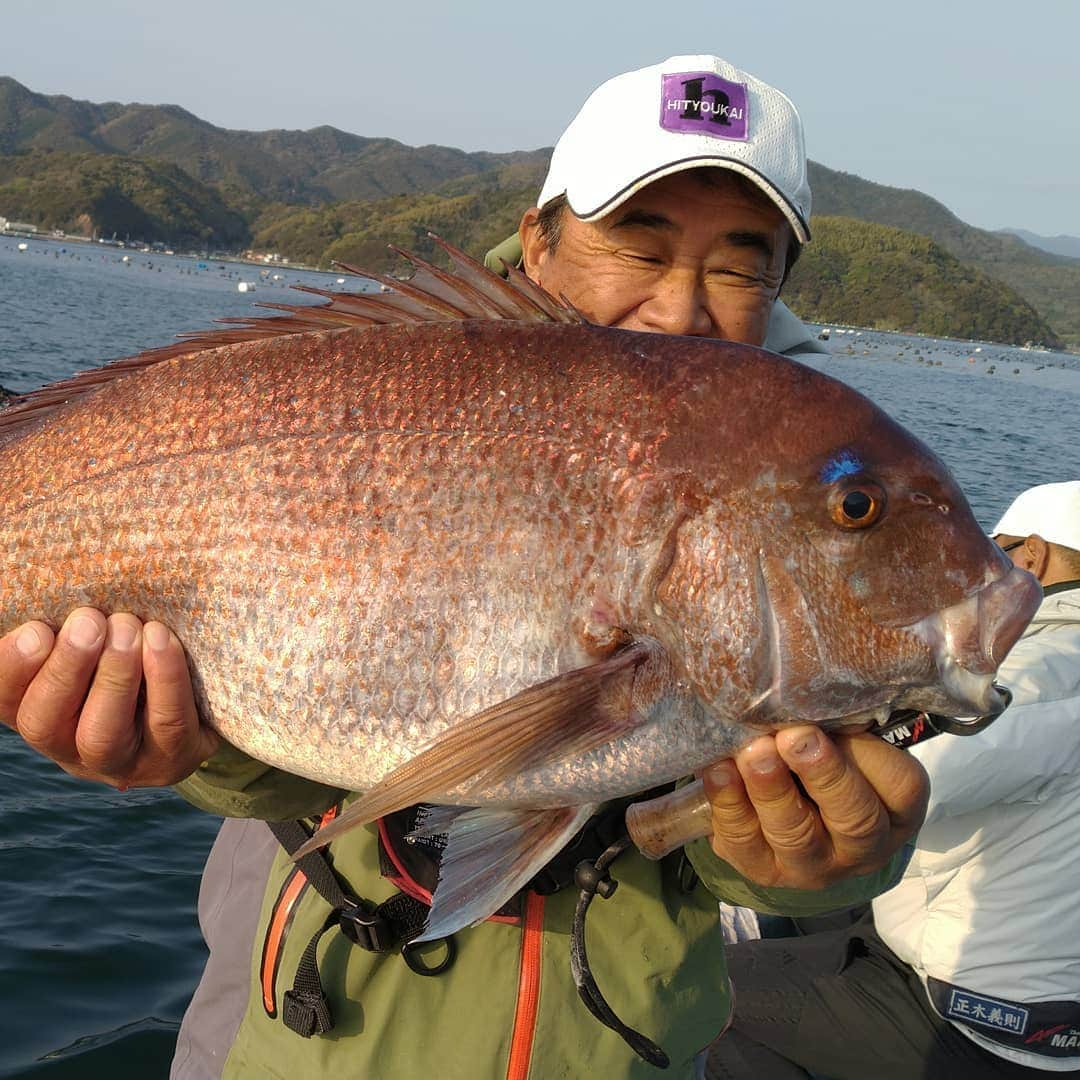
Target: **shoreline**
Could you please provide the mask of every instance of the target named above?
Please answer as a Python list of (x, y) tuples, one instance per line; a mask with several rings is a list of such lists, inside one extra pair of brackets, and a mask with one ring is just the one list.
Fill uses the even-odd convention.
[[(192, 259), (269, 269), (331, 275), (337, 275), (337, 271), (283, 259), (255, 259), (236, 254), (204, 253), (168, 249), (162, 250), (68, 234), (60, 236), (40, 233), (34, 234), (13, 233), (5, 230), (0, 233), (0, 239), (43, 241), (86, 245), (93, 249), (108, 249), (162, 257)], [(803, 320), (807, 326), (828, 333), (828, 337), (821, 339), (832, 345), (832, 335), (846, 335), (884, 334), (915, 338), (927, 341), (946, 341), (966, 346), (1017, 349), (1031, 354), (1065, 355), (1080, 358), (1080, 345), (1066, 344), (1062, 350), (1051, 350), (1040, 346), (1015, 344), (984, 339), (970, 339), (936, 336), (913, 330), (885, 330), (877, 328), (856, 326), (837, 321), (823, 322)]]
[(802, 360), (827, 373), (836, 373), (837, 366), (851, 364), (859, 368), (893, 365), (907, 368), (924, 367), (932, 379), (935, 372), (971, 378), (984, 378), (1031, 385), (1044, 390), (1080, 395), (1080, 355), (1061, 352), (1049, 352), (1010, 345), (871, 330), (855, 330), (851, 338), (825, 341), (830, 352)]
[(260, 259), (246, 258), (242, 255), (211, 252), (180, 251), (170, 248), (160, 249), (124, 242), (107, 240), (72, 234), (55, 235), (51, 232), (26, 233), (3, 230), (0, 234), (0, 238), (22, 241), (37, 241), (88, 245), (92, 249), (103, 249), (164, 257), (184, 258), (220, 262), (226, 262), (263, 268), (275, 267), (279, 269), (328, 274), (334, 274), (332, 270), (284, 259)]
[(834, 340), (833, 335), (840, 335), (848, 346), (855, 347), (855, 341), (847, 339), (849, 334), (852, 339), (866, 335), (884, 335), (919, 339), (926, 342), (947, 342), (974, 349), (1011, 349), (1035, 355), (1045, 354), (1053, 357), (1062, 355), (1080, 358), (1080, 346), (1067, 346), (1061, 350), (1055, 350), (1042, 346), (1027, 344), (1022, 345), (985, 339), (956, 338), (944, 335), (933, 335), (913, 330), (897, 330), (857, 326), (834, 321), (827, 323), (803, 319), (805, 326), (821, 331), (817, 338), (829, 346), (841, 343)]

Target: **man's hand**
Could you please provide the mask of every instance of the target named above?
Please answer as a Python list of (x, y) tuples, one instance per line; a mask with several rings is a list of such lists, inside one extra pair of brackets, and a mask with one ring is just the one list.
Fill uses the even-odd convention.
[(704, 772), (702, 779), (712, 807), (713, 851), (747, 878), (766, 887), (823, 888), (845, 878), (870, 873), (883, 867), (897, 850), (918, 831), (926, 812), (930, 782), (916, 758), (870, 734), (827, 736), (817, 727), (799, 725), (757, 739), (741, 750), (733, 761), (721, 761)]
[[(57, 635), (43, 622), (29, 622), (0, 639), (0, 721), (18, 732), (32, 748), (57, 763), (68, 773), (119, 788), (171, 785), (187, 776), (218, 747), (218, 735), (199, 723), (184, 652), (176, 636), (160, 622), (142, 623), (130, 614), (105, 615), (89, 607), (72, 612)], [(139, 708), (139, 689), (145, 674), (145, 708)]]

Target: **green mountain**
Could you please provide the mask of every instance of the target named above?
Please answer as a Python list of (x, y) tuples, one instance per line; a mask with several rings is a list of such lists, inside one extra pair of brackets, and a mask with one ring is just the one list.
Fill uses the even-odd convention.
[(1080, 259), (1080, 237), (1071, 236), (1062, 234), (1052, 237), (1047, 237), (1017, 228), (999, 229), (999, 234), (1015, 235), (1030, 246), (1044, 251), (1074, 259)]
[(784, 300), (803, 318), (813, 322), (839, 321), (836, 312), (843, 312), (843, 323), (880, 329), (1023, 344), (1029, 341), (1057, 344), (1054, 333), (1036, 310), (1012, 289), (972, 265), (961, 261), (926, 236), (851, 218), (814, 215), (813, 240), (799, 258), (784, 288)]
[(401, 269), (401, 260), (386, 247), (390, 243), (440, 263), (446, 262), (438, 248), (427, 238), (430, 230), (457, 246), (479, 256), (517, 230), (522, 212), (532, 204), (542, 178), (542, 170), (513, 166), (495, 173), (451, 181), (432, 193), (369, 201), (342, 202), (316, 208), (302, 208), (279, 205), (266, 209), (253, 223), (255, 250), (283, 252), (310, 265), (328, 266), (334, 261), (358, 264), (375, 271)]
[(954, 256), (1013, 288), (1042, 315), (1058, 337), (1073, 346), (1080, 346), (1080, 260), (1038, 250), (1012, 235), (978, 229), (964, 223), (940, 203), (923, 193), (881, 185), (810, 162), (809, 177), (814, 196), (814, 215), (850, 217), (906, 230), (929, 237)]
[(245, 244), (250, 234), (244, 217), (224, 202), (219, 193), (194, 180), (176, 165), (96, 153), (38, 150), (0, 156), (0, 215), (49, 229), (58, 228), (72, 234), (110, 236), (147, 242), (159, 241), (187, 246), (234, 249)]
[(392, 139), (359, 137), (327, 126), (305, 131), (231, 131), (214, 126), (176, 106), (80, 102), (67, 97), (36, 94), (9, 77), (0, 77), (0, 155), (36, 148), (123, 155), (172, 163), (199, 181), (217, 187), (236, 207), (249, 208), (267, 201), (315, 205), (340, 200), (373, 199), (429, 191), (451, 179), (481, 174), (512, 164), (542, 163), (545, 167), (550, 150), (500, 154), (464, 151), (443, 146), (409, 147)]

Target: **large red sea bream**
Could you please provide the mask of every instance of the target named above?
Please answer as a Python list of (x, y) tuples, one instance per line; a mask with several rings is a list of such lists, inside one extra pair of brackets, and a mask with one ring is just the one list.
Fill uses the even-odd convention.
[(760, 732), (802, 719), (829, 727), (877, 723), (899, 707), (965, 716), (1001, 708), (993, 673), (1037, 606), (1040, 589), (983, 535), (957, 485), (934, 454), (858, 393), (825, 375), (760, 349), (709, 340), (648, 335), (588, 325), (517, 276), (508, 284), (454, 253), (456, 277), (421, 264), (413, 281), (381, 296), (358, 294), (137, 357), (44, 390), (0, 415), (0, 631), (35, 617), (56, 625), (78, 604), (165, 621), (186, 646), (201, 716), (230, 742), (269, 764), (366, 795), (321, 836), (419, 801), (476, 809), (453, 816), (427, 935), (436, 937), (491, 913), (553, 855), (604, 800), (654, 788), (729, 754)]

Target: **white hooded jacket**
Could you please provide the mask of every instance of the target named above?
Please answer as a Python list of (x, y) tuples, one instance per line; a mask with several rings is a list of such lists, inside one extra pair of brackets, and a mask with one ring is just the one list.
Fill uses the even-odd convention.
[[(925, 980), (928, 975), (976, 993), (1021, 1002), (1080, 1000), (1080, 581), (1051, 588), (1026, 631), (1004, 662), (997, 677), (1014, 695), (1011, 707), (986, 730), (970, 737), (941, 736), (913, 749), (931, 777), (931, 801), (913, 858), (899, 885), (874, 901), (875, 924), (882, 939)], [(985, 1048), (1024, 1065), (1054, 1071), (1080, 1068), (1080, 1045), (1070, 1059), (1041, 1057), (1004, 1047), (956, 1025)]]

